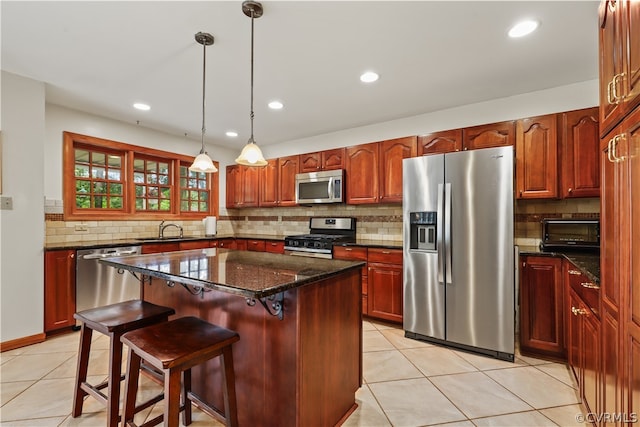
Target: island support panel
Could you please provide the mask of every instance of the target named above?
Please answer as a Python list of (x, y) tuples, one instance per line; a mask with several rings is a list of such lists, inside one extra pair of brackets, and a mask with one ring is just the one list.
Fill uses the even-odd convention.
[[(147, 301), (172, 307), (176, 310), (176, 316), (194, 316), (238, 332), (241, 340), (233, 345), (238, 407), (238, 418), (240, 426), (336, 426), (355, 406), (355, 393), (361, 384), (362, 360), (361, 282), (359, 269), (354, 269), (284, 292), (284, 320), (270, 314), (259, 304), (250, 307), (244, 297), (213, 290), (195, 296), (179, 285), (168, 287), (165, 281), (157, 279), (145, 280), (142, 297)], [(213, 360), (192, 370), (192, 388), (204, 401), (218, 408), (223, 408), (219, 360)]]

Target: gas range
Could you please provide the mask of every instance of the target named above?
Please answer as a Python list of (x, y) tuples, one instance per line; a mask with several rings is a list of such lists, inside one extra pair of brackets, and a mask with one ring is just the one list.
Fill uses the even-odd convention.
[(355, 218), (310, 218), (310, 234), (296, 235), (285, 237), (285, 253), (293, 255), (297, 255), (327, 258), (332, 258), (332, 249), (334, 244), (345, 242), (355, 242), (356, 231), (355, 226), (356, 221)]

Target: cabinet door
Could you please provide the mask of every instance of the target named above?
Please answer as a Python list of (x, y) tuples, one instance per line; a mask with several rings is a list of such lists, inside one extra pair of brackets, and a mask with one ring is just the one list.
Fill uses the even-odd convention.
[(316, 172), (322, 170), (322, 156), (321, 152), (316, 152), (312, 153), (308, 153), (299, 155), (300, 167), (300, 172)]
[(564, 327), (563, 304), (562, 259), (553, 257), (538, 257), (529, 256), (521, 258), (522, 264), (520, 284), (520, 345), (522, 350), (531, 353), (540, 353), (564, 359), (565, 352), (563, 331)]
[(321, 152), (322, 162), (322, 170), (335, 170), (344, 168), (345, 156), (345, 148), (339, 148), (338, 149), (326, 150)]
[(232, 238), (227, 238), (223, 239), (219, 239), (218, 242), (218, 246), (219, 248), (232, 249), (237, 249), (237, 247), (236, 240)]
[(279, 183), (278, 179), (279, 175), (279, 163), (278, 159), (269, 159), (265, 167), (261, 168), (259, 204), (260, 207), (269, 207), (278, 205), (279, 197)]
[(580, 388), (579, 392), (582, 396), (583, 373), (582, 360), (582, 317), (577, 313), (581, 305), (578, 297), (567, 283), (566, 288), (569, 301), (568, 306), (568, 310), (566, 314), (568, 317), (566, 322), (568, 339), (567, 344), (568, 362), (573, 371)]
[(462, 149), (462, 129), (442, 131), (429, 134), (423, 135), (417, 137), (417, 156), (450, 152), (459, 151)]
[[(368, 248), (364, 247), (353, 247), (333, 246), (333, 259), (367, 261), (368, 257)], [(366, 263), (361, 269), (362, 294), (363, 298), (363, 304), (362, 309), (363, 315), (368, 315), (368, 269)]]
[(75, 287), (75, 270), (76, 262), (74, 250), (56, 250), (54, 251), (45, 251), (44, 259), (45, 263), (44, 280), (45, 285), (44, 290), (44, 331), (47, 332), (76, 325), (73, 316), (76, 310)]
[(177, 251), (180, 250), (180, 243), (176, 242), (175, 243), (146, 243), (142, 245), (141, 252), (143, 254), (148, 254)]
[[(592, 413), (600, 413), (600, 374), (601, 370), (600, 365), (601, 360), (600, 333), (600, 322), (595, 316), (588, 313), (579, 315), (583, 316), (582, 327), (582, 346), (581, 350), (583, 358), (583, 392), (584, 402)], [(588, 310), (583, 305), (582, 307), (581, 314)]]
[(299, 170), (299, 156), (291, 156), (279, 158), (279, 206), (296, 206), (295, 187), (295, 177)]
[(618, 0), (608, 0), (602, 2), (599, 11), (599, 19), (600, 23), (599, 36), (600, 110), (600, 132), (603, 137), (622, 118), (622, 107), (621, 103), (623, 75), (623, 57), (625, 38), (623, 33), (622, 16), (622, 2)]
[(381, 264), (373, 263), (368, 266), (368, 278), (369, 282), (368, 291), (368, 314), (369, 316), (396, 322), (402, 322), (403, 318), (403, 274), (401, 265)]
[(562, 155), (561, 168), (562, 172), (561, 183), (561, 194), (562, 198), (581, 197), (600, 197), (600, 148), (598, 114), (598, 107), (562, 113), (562, 126), (561, 151)]
[(402, 165), (402, 161), (406, 158), (415, 157), (416, 153), (416, 136), (383, 141), (379, 143), (379, 176), (380, 180), (379, 187), (379, 203), (402, 203), (402, 186), (403, 182)]
[(259, 202), (260, 182), (261, 167), (241, 166), (243, 178), (243, 194), (242, 207), (257, 207)]
[(518, 120), (516, 132), (516, 178), (517, 198), (523, 199), (542, 198), (554, 198), (558, 197), (557, 160), (557, 115), (549, 115)]
[(628, 77), (624, 80), (627, 84), (625, 99), (626, 105), (626, 110), (630, 111), (640, 104), (640, 2), (636, 1), (629, 1), (624, 3), (626, 19), (624, 20), (626, 27), (624, 32), (627, 36), (627, 40), (628, 46), (626, 50), (627, 54), (625, 67)]
[(512, 146), (515, 142), (515, 121), (504, 122), (482, 125), (463, 129), (463, 149), (465, 150), (486, 148), (504, 146)]
[(240, 169), (239, 165), (230, 165), (226, 167), (226, 208), (235, 208), (241, 206), (242, 188), (242, 178), (240, 173)]
[(378, 170), (379, 162), (379, 147), (378, 143), (370, 143), (346, 148), (346, 204), (357, 204), (378, 203), (378, 192), (379, 178)]

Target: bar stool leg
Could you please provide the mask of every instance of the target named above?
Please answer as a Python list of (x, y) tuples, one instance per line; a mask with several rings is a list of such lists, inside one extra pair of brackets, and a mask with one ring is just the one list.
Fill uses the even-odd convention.
[(72, 414), (73, 418), (79, 416), (82, 412), (84, 397), (88, 394), (80, 388), (81, 384), (86, 381), (87, 377), (88, 366), (92, 335), (92, 329), (87, 327), (84, 323), (82, 323), (79, 348), (76, 381), (74, 391), (74, 400)]
[(164, 371), (165, 378), (164, 391), (165, 404), (164, 419), (165, 425), (169, 427), (178, 427), (179, 423), (180, 402), (181, 382), (182, 373), (180, 369), (175, 369), (171, 368)]
[(182, 390), (184, 406), (183, 423), (186, 427), (192, 423), (192, 405), (191, 401), (189, 397), (189, 393), (191, 390), (191, 369), (188, 369), (183, 372), (183, 385)]
[(223, 391), (225, 416), (227, 420), (227, 426), (232, 426), (234, 427), (238, 425), (237, 414), (237, 407), (235, 387), (235, 379), (233, 362), (232, 347), (228, 346), (222, 350), (221, 367), (223, 386)]
[(141, 359), (131, 348), (128, 353), (127, 369), (124, 394), (125, 398), (125, 402), (123, 410), (122, 421), (122, 426), (127, 426), (129, 421), (133, 421), (135, 411), (136, 399), (138, 388), (139, 374)]
[(123, 345), (120, 339), (121, 334), (110, 334), (110, 345), (112, 350), (110, 351), (108, 389), (108, 398), (107, 417), (109, 427), (117, 427), (119, 420), (119, 405), (121, 374), (122, 370), (121, 366), (122, 360)]

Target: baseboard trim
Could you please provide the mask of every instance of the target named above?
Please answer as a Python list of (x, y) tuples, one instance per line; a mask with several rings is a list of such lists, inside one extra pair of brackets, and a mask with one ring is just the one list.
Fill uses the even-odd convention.
[(46, 337), (45, 333), (42, 333), (34, 335), (20, 338), (4, 342), (0, 342), (0, 352), (7, 351), (26, 346), (43, 342)]

